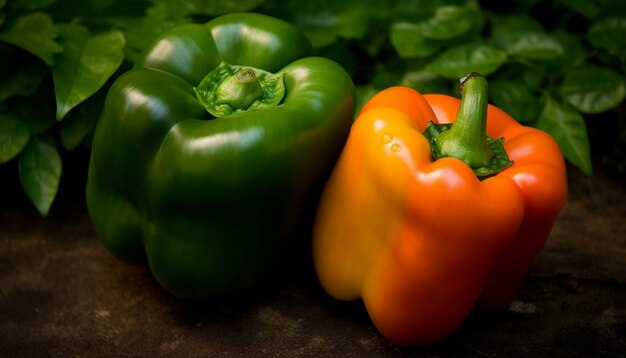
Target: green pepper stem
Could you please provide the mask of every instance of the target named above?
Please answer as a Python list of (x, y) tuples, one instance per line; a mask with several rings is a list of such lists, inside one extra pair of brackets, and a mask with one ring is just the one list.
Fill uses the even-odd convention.
[(221, 83), (217, 90), (217, 94), (216, 103), (221, 104), (228, 104), (233, 110), (246, 109), (259, 98), (263, 96), (263, 89), (256, 76), (253, 70), (249, 68), (244, 68), (236, 72), (234, 76), (228, 78)]
[(486, 128), (488, 100), (488, 87), (486, 79), (478, 73), (473, 72), (461, 79), (461, 104), (455, 121), (451, 128), (433, 139), (439, 147), (440, 157), (452, 157), (461, 160), (474, 169), (489, 166), (494, 153), (488, 145)]
[(284, 76), (283, 71), (275, 74), (259, 69), (246, 66), (231, 65), (222, 61), (218, 66), (209, 72), (194, 89), (199, 103), (215, 118), (225, 117), (237, 113), (264, 108), (277, 107), (285, 95)]

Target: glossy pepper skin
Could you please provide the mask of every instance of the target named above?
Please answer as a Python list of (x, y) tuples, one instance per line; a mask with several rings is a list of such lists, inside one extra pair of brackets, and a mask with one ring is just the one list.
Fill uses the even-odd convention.
[(330, 295), (341, 300), (362, 299), (375, 326), (391, 342), (403, 345), (428, 344), (444, 340), (458, 328), (476, 305), (489, 309), (505, 308), (516, 295), (535, 256), (548, 236), (554, 221), (564, 204), (567, 192), (565, 168), (561, 152), (553, 139), (541, 131), (520, 125), (500, 109), (489, 105), (487, 111), (487, 133), (494, 138), (505, 137), (504, 146), (513, 165), (481, 181), (467, 164), (455, 158), (443, 158), (433, 161), (429, 143), (423, 134), (429, 123), (452, 123), (459, 110), (460, 100), (444, 95), (422, 95), (406, 87), (393, 87), (376, 94), (362, 109), (351, 130), (347, 143), (322, 195), (314, 227), (313, 252), (316, 271), (321, 284)]
[[(259, 284), (277, 264), (288, 245), (286, 241), (304, 204), (321, 178), (329, 172), (340, 153), (353, 118), (354, 90), (350, 76), (337, 64), (324, 58), (310, 57), (311, 45), (303, 34), (285, 22), (259, 14), (241, 13), (219, 17), (205, 24), (185, 24), (166, 31), (148, 46), (131, 71), (119, 77), (110, 90), (93, 142), (87, 189), (88, 210), (97, 233), (105, 247), (116, 256), (131, 262), (147, 262), (156, 279), (173, 294), (187, 298), (224, 298)], [(215, 119), (204, 107), (197, 91), (206, 76), (223, 63), (283, 75), (284, 96), (278, 105), (248, 110), (249, 99), (235, 105), (236, 112)], [(237, 90), (227, 96), (239, 96)], [(251, 76), (248, 69), (242, 78)]]

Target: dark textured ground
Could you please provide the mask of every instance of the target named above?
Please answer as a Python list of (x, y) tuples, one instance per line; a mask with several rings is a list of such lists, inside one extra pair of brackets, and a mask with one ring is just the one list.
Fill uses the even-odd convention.
[(199, 357), (232, 356), (259, 357), (325, 356), (358, 357), (434, 356), (521, 357), (554, 356), (581, 357), (626, 357), (626, 187), (621, 175), (598, 174), (592, 178), (584, 177), (576, 171), (570, 171), (570, 193), (568, 202), (517, 301), (506, 312), (490, 315), (473, 314), (459, 332), (442, 344), (432, 347), (400, 348), (386, 342), (372, 326), (360, 302), (344, 303), (335, 301), (323, 293), (308, 269), (301, 270), (302, 274), (284, 277), (266, 292), (247, 300), (219, 304), (183, 302), (169, 295), (157, 285), (146, 268), (127, 265), (113, 258), (99, 243), (86, 213), (80, 184), (84, 178), (67, 179), (48, 219), (41, 219), (25, 200), (14, 182), (12, 168), (5, 166), (0, 175), (5, 177), (0, 205), (0, 357), (44, 356), (81, 357), (108, 356), (150, 356)]

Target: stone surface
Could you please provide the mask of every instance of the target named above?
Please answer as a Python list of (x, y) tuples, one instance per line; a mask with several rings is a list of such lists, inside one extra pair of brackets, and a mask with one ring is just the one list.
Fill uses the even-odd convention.
[[(19, 194), (6, 194), (0, 206), (0, 357), (75, 356), (139, 356), (218, 357), (225, 356), (270, 357), (360, 357), (515, 356), (622, 357), (626, 349), (626, 190), (621, 177), (598, 175), (590, 179), (571, 170), (568, 202), (518, 298), (507, 311), (489, 315), (474, 313), (454, 336), (437, 346), (402, 348), (388, 343), (377, 333), (360, 302), (338, 302), (327, 296), (317, 283), (307, 261), (292, 275), (281, 276), (264, 292), (232, 302), (186, 302), (170, 296), (155, 282), (147, 268), (125, 264), (112, 257), (100, 244), (90, 223), (81, 191), (71, 187), (85, 179), (80, 177), (63, 188), (49, 218), (42, 219)], [(16, 182), (4, 186), (16, 188)]]

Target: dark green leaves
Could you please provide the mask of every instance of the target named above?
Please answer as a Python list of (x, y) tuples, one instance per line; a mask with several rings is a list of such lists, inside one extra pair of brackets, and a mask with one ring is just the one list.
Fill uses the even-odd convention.
[(52, 69), (55, 88), (57, 108), (56, 116), (58, 120), (62, 119), (68, 111), (95, 93), (117, 69), (123, 60), (123, 49), (125, 41), (123, 34), (119, 31), (115, 30), (91, 36), (85, 27), (75, 24), (67, 24), (59, 26), (61, 32), (60, 41), (65, 51), (55, 56), (55, 63)]
[(489, 98), (492, 103), (502, 109), (514, 118), (523, 123), (527, 123), (533, 120), (537, 117), (539, 110), (539, 102), (534, 92), (526, 85), (521, 82), (515, 81), (492, 81), (489, 86)]
[(19, 158), (19, 176), (24, 190), (41, 215), (46, 217), (51, 205), (56, 195), (60, 179), (62, 166), (61, 158), (55, 146), (35, 138), (32, 138), (24, 149)]
[[(97, 23), (89, 22), (94, 20), (92, 0), (73, 3), (59, 0), (64, 6), (56, 4), (57, 0), (17, 0), (8, 2), (0, 0), (0, 108), (0, 165), (18, 157), (18, 173), (25, 193), (42, 215), (46, 216), (56, 195), (62, 170), (60, 153), (57, 149), (57, 143), (62, 143), (66, 150), (72, 150), (86, 141), (96, 124), (105, 92), (96, 93), (106, 84), (123, 62), (125, 41), (123, 33), (105, 24), (112, 23), (107, 14), (132, 13), (132, 6), (124, 6), (122, 11), (114, 11), (113, 2), (98, 7)], [(66, 123), (58, 124), (55, 119), (62, 119), (74, 108)], [(58, 17), (71, 23), (59, 24)], [(142, 9), (138, 9), (134, 14), (143, 14)]]
[(566, 6), (570, 8), (579, 14), (586, 17), (594, 17), (598, 14), (600, 5), (597, 0), (559, 0), (559, 2)]
[(550, 134), (556, 140), (568, 161), (588, 175), (592, 175), (592, 169), (589, 144), (585, 121), (580, 113), (569, 107), (559, 103), (550, 96), (545, 96), (545, 103), (537, 121), (536, 127)]
[(515, 57), (532, 60), (551, 60), (563, 55), (565, 50), (560, 42), (551, 35), (545, 32), (542, 27), (533, 20), (528, 17), (520, 16), (498, 18), (493, 22), (494, 42), (509, 55)]
[(417, 24), (418, 29), (421, 36), (428, 39), (443, 40), (449, 40), (460, 36), (471, 30), (475, 25), (478, 13), (472, 9), (467, 7), (455, 6), (441, 6), (436, 9), (434, 15), (426, 21)]
[(31, 10), (39, 10), (44, 8), (56, 2), (58, 0), (11, 0), (11, 6), (16, 9)]
[(45, 75), (49, 72), (49, 68), (40, 61), (35, 59), (19, 65), (17, 69), (6, 77), (0, 80), (0, 102), (13, 96), (28, 96), (33, 94), (37, 90)]
[(391, 27), (390, 36), (391, 42), (394, 47), (401, 57), (408, 58), (424, 57), (436, 53), (441, 49), (458, 43), (456, 40), (467, 35), (481, 26), (482, 20), (482, 14), (474, 8), (467, 6), (459, 6), (446, 5), (442, 6), (436, 6), (430, 16), (421, 21), (413, 22), (406, 22), (402, 21), (393, 23)]
[(125, 58), (133, 63), (149, 40), (155, 37), (161, 32), (175, 25), (184, 22), (191, 20), (184, 15), (177, 17), (172, 17), (172, 10), (164, 3), (158, 2), (145, 10), (145, 17), (140, 18), (123, 16), (109, 18), (108, 22), (117, 29), (123, 32), (126, 42), (124, 49)]
[(94, 96), (78, 107), (67, 116), (63, 121), (59, 134), (63, 147), (68, 150), (73, 150), (86, 140), (93, 131), (96, 125), (103, 107), (104, 100), (104, 96)]
[(534, 60), (548, 60), (556, 58), (563, 54), (564, 50), (561, 44), (551, 36), (547, 34), (539, 32), (534, 33), (520, 34), (510, 43), (505, 46), (505, 49), (509, 55)]
[(5, 32), (0, 34), (0, 40), (22, 48), (34, 54), (43, 60), (46, 64), (51, 65), (53, 62), (53, 54), (64, 50), (54, 39), (58, 36), (59, 32), (58, 28), (54, 25), (50, 16), (41, 12), (37, 12), (22, 16), (16, 19)]
[(214, 0), (210, 1), (202, 0), (161, 0), (167, 3), (170, 8), (190, 14), (202, 14), (214, 16), (220, 15), (232, 12), (238, 12), (249, 11), (254, 9), (266, 1), (267, 0)]
[(419, 26), (415, 24), (404, 22), (393, 23), (390, 32), (390, 39), (392, 44), (398, 53), (400, 57), (407, 58), (412, 58), (425, 57), (435, 53), (443, 46), (437, 41), (430, 40), (421, 36), (421, 30)]
[(29, 140), (30, 134), (28, 127), (16, 118), (10, 116), (0, 115), (0, 164), (7, 162), (20, 153)]
[(548, 64), (549, 67), (558, 71), (562, 71), (564, 69), (584, 63), (588, 54), (583, 45), (582, 39), (563, 30), (560, 30), (554, 33), (554, 37), (561, 45), (564, 51), (561, 56), (552, 60)]
[(561, 87), (561, 91), (565, 99), (573, 106), (577, 109), (585, 113), (601, 113), (613, 108), (622, 102), (626, 95), (626, 86), (624, 82), (624, 78), (617, 72), (609, 68), (588, 65), (588, 66), (574, 68), (566, 73)]
[(445, 51), (427, 66), (427, 70), (450, 79), (457, 79), (462, 77), (471, 72), (477, 72), (483, 75), (489, 75), (498, 69), (507, 59), (506, 53), (494, 47), (484, 44), (477, 43), (458, 46)]
[(626, 33), (626, 11), (622, 9), (620, 11), (608, 12), (596, 19), (594, 21), (589, 28), (588, 33), (588, 39), (594, 46), (611, 49), (616, 48), (626, 49), (626, 36), (623, 35)]
[(359, 2), (359, 3), (328, 1), (306, 2), (299, 0), (287, 1), (282, 10), (291, 13), (285, 19), (297, 25), (307, 35), (314, 47), (318, 48), (328, 46), (342, 38), (347, 39), (360, 39), (367, 33), (369, 21), (371, 15), (366, 3)]

